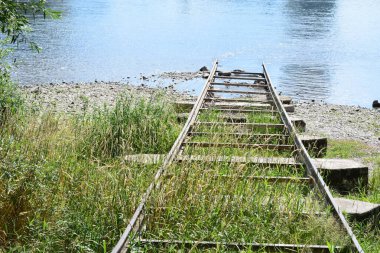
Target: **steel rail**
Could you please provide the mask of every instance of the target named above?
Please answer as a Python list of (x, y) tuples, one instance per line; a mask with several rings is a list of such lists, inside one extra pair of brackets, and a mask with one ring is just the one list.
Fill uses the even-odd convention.
[[(241, 176), (221, 175), (209, 175), (207, 176), (211, 179), (228, 179), (226, 180), (233, 179), (237, 179), (255, 181), (264, 181), (268, 183), (287, 183), (292, 182), (290, 183), (308, 184), (310, 185), (314, 183), (313, 179), (310, 177), (287, 177), (283, 176), (279, 177), (271, 176)], [(174, 174), (166, 174), (165, 177), (170, 178), (176, 177), (176, 175)]]
[[(240, 71), (228, 71), (228, 73), (230, 73), (238, 75), (250, 75), (254, 77), (263, 77), (263, 73), (252, 72)], [(216, 73), (225, 73), (225, 72), (217, 70)]]
[(262, 65), (265, 78), (267, 82), (269, 89), (273, 96), (274, 102), (280, 112), (280, 116), (283, 122), (286, 126), (290, 134), (294, 137), (294, 141), (297, 148), (297, 151), (303, 163), (306, 165), (307, 171), (314, 179), (320, 191), (324, 196), (326, 200), (332, 207), (334, 213), (347, 232), (356, 250), (360, 253), (364, 253), (364, 252), (352, 230), (344, 216), (339, 207), (336, 203), (332, 195), (317, 168), (313, 162), (301, 140), (297, 134), (297, 132), (290, 119), (282, 103), (281, 103), (278, 95), (274, 88), (273, 88), (271, 80), (264, 63)]
[(276, 110), (266, 110), (242, 109), (224, 108), (216, 108), (211, 106), (208, 108), (201, 108), (201, 110), (210, 110), (221, 111), (235, 113), (263, 113), (274, 114), (278, 114), (280, 113)]
[(216, 60), (213, 65), (213, 67), (201, 93), (198, 98), (193, 108), (185, 125), (164, 161), (163, 164), (157, 172), (152, 183), (150, 184), (142, 198), (141, 202), (135, 211), (127, 227), (120, 238), (118, 242), (113, 249), (112, 253), (126, 252), (128, 250), (129, 238), (132, 234), (134, 230), (139, 230), (140, 225), (139, 221), (141, 218), (143, 210), (148, 199), (167, 167), (171, 164), (175, 157), (179, 152), (182, 144), (185, 139), (190, 128), (193, 124), (200, 109), (203, 103), (203, 101), (206, 95), (217, 69), (218, 61)]
[(194, 147), (213, 147), (211, 148), (220, 147), (238, 148), (242, 148), (261, 149), (266, 148), (265, 150), (291, 151), (295, 150), (295, 146), (293, 145), (272, 144), (268, 144), (248, 143), (228, 143), (208, 142), (185, 142), (183, 143), (187, 146)]
[[(263, 98), (248, 99), (232, 98), (231, 98), (212, 97), (204, 99), (207, 101), (211, 101), (228, 102), (235, 102), (240, 103), (238, 102), (245, 103), (273, 103), (273, 101), (269, 99)], [(267, 94), (257, 94), (260, 95), (268, 95), (269, 93)]]
[(273, 104), (260, 104), (256, 102), (251, 103), (243, 102), (237, 103), (230, 105), (223, 103), (216, 103), (211, 101), (204, 104), (205, 107), (201, 108), (216, 110), (223, 109), (239, 109), (243, 110), (246, 109), (255, 110), (258, 112), (262, 111), (264, 112), (273, 111)]
[(248, 127), (265, 128), (269, 128), (282, 129), (287, 126), (285, 124), (267, 123), (240, 123), (222, 122), (210, 122), (198, 121), (194, 123), (197, 125), (208, 125), (215, 126), (219, 125), (226, 126), (244, 126)]
[(218, 89), (213, 88), (208, 90), (208, 91), (214, 93), (223, 93), (240, 94), (244, 94), (261, 95), (270, 95), (270, 93), (268, 92), (251, 91), (234, 90), (228, 90)]
[(265, 81), (265, 78), (259, 77), (246, 77), (230, 76), (224, 76), (220, 75), (218, 76), (214, 76), (214, 78), (219, 79), (229, 79), (234, 80), (234, 79), (238, 80), (242, 80), (257, 81)]
[(201, 162), (199, 161), (208, 162), (216, 162), (235, 163), (254, 164), (268, 166), (266, 165), (281, 166), (292, 166), (296, 168), (300, 168), (304, 164), (296, 162), (294, 158), (274, 157), (251, 157), (242, 156), (244, 157), (238, 156), (224, 156), (206, 155), (208, 156), (200, 155), (180, 155), (176, 157), (176, 161), (191, 162)]
[[(187, 249), (197, 248), (202, 249), (209, 249), (218, 247), (222, 246), (228, 249), (233, 250), (242, 250), (246, 249), (253, 250), (265, 250), (265, 252), (298, 252), (306, 250), (310, 250), (314, 253), (330, 253), (328, 246), (322, 245), (310, 245), (288, 244), (280, 244), (258, 243), (253, 243), (223, 242), (201, 241), (192, 241), (170, 240), (160, 240), (144, 239), (140, 239), (136, 244), (149, 244), (157, 246), (161, 246), (176, 245), (180, 247), (184, 247)], [(336, 248), (339, 252), (343, 249), (337, 246)]]
[(247, 137), (248, 139), (253, 138), (267, 138), (269, 139), (277, 137), (284, 138), (289, 138), (290, 136), (291, 135), (283, 134), (256, 134), (252, 133), (234, 132), (230, 133), (218, 132), (199, 132), (195, 131), (193, 132), (189, 132), (189, 135), (196, 136), (208, 135), (219, 136), (226, 136), (243, 137)]
[[(244, 123), (250, 123), (249, 120), (250, 119), (243, 114), (245, 113), (243, 113), (240, 115), (236, 113), (232, 113), (229, 115), (217, 115), (217, 119), (223, 121), (221, 122), (225, 122)], [(267, 118), (269, 120), (275, 120), (277, 117), (273, 115), (264, 115), (263, 117)], [(186, 117), (186, 119), (188, 114), (177, 114), (177, 118)], [(252, 123), (254, 123), (253, 121)]]
[(267, 87), (267, 85), (265, 84), (255, 84), (239, 83), (233, 83), (227, 82), (229, 83), (212, 82), (211, 85), (214, 86), (229, 86), (240, 87), (257, 88), (261, 88), (266, 89)]

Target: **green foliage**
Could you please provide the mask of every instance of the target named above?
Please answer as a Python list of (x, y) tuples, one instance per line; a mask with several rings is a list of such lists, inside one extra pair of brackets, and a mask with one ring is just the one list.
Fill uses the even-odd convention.
[[(38, 15), (42, 15), (44, 18), (49, 17), (55, 19), (60, 17), (60, 12), (47, 8), (46, 4), (46, 0), (30, 0), (24, 1), (4, 0), (0, 0), (0, 29), (1, 33), (5, 34), (12, 44), (13, 43), (25, 42), (29, 40), (27, 40), (26, 33), (31, 30), (30, 25), (30, 17), (34, 18)], [(30, 42), (31, 49), (39, 50), (38, 46), (34, 43)]]
[(21, 97), (18, 89), (15, 84), (11, 81), (10, 76), (10, 75), (7, 69), (2, 69), (0, 66), (0, 126), (6, 121), (9, 116), (13, 114), (23, 105), (23, 101)]

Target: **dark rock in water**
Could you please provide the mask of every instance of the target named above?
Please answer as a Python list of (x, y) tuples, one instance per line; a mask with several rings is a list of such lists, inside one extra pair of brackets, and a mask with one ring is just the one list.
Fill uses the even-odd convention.
[(202, 67), (202, 69), (201, 67), (199, 71), (209, 71), (207, 67), (205, 66)]
[(218, 72), (218, 75), (221, 76), (231, 76), (231, 72)]
[(372, 104), (372, 107), (375, 108), (380, 108), (380, 104), (378, 100), (374, 100)]

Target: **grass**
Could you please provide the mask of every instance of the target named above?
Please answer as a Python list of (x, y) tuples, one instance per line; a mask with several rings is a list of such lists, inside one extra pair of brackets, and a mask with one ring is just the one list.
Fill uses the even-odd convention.
[(157, 152), (167, 153), (182, 127), (177, 124), (173, 108), (157, 93), (149, 100), (138, 97), (121, 96), (115, 108), (102, 108), (93, 113), (82, 115), (64, 115), (49, 112), (37, 113), (27, 108), (19, 110), (4, 121), (0, 133), (0, 251), (33, 252), (97, 252), (110, 251), (117, 241), (121, 231), (125, 229), (126, 225), (139, 202), (142, 194), (153, 179), (159, 165), (124, 164), (122, 157), (126, 154)]
[[(42, 112), (37, 109), (20, 106), (16, 103), (6, 104), (18, 110), (7, 110), (7, 118), (3, 117), (0, 140), (0, 252), (109, 252), (126, 226), (148, 185), (152, 182), (154, 175), (160, 165), (145, 165), (124, 162), (123, 157), (128, 154), (150, 153), (159, 154), (167, 153), (174, 142), (181, 128), (177, 120), (174, 108), (159, 93), (149, 98), (123, 96), (118, 99), (115, 108), (106, 107), (76, 115)], [(248, 164), (182, 162), (172, 164), (166, 172), (163, 184), (154, 191), (145, 210), (146, 217), (142, 234), (145, 238), (189, 240), (213, 240), (220, 241), (289, 243), (333, 245), (348, 245), (349, 241), (342, 229), (325, 206), (320, 203), (321, 195), (306, 183), (274, 181), (256, 176), (289, 177), (296, 179), (305, 175), (304, 167)], [(220, 133), (210, 136), (194, 136), (190, 141), (218, 143), (223, 142), (274, 144), (280, 143), (293, 144), (289, 139), (284, 139), (285, 130), (267, 127), (233, 127), (223, 124), (195, 125), (192, 131)], [(244, 149), (221, 147), (194, 147), (185, 147), (182, 154), (218, 154), (226, 156), (269, 156), (292, 157), (293, 151), (279, 151), (266, 148)], [(266, 113), (245, 114), (247, 123), (280, 123), (278, 116)], [(221, 123), (231, 121), (219, 112), (211, 111), (200, 115), (198, 121), (209, 121)], [(228, 135), (238, 131), (248, 133), (248, 139)], [(278, 134), (274, 136), (251, 137), (255, 134)], [(213, 252), (228, 251), (222, 247)], [(145, 248), (147, 252), (161, 249)], [(359, 227), (360, 232), (367, 231), (365, 227)], [(176, 250), (163, 248), (161, 252)]]
[(337, 140), (329, 139), (328, 142), (328, 146), (327, 151), (326, 158), (340, 158), (344, 159), (362, 157), (368, 154), (371, 150), (372, 149), (365, 144), (364, 143), (353, 140)]
[[(354, 158), (361, 158), (365, 161), (363, 162), (372, 164), (373, 171), (370, 175), (367, 189), (359, 189), (359, 191), (342, 197), (380, 204), (380, 154), (373, 152), (373, 148), (369, 147), (365, 144), (354, 140), (329, 140), (328, 144), (327, 155), (328, 158), (343, 158), (347, 159)], [(372, 218), (362, 221), (352, 221), (350, 222), (354, 232), (363, 248), (366, 252), (378, 252), (380, 248), (380, 227), (379, 220)], [(341, 196), (337, 193), (334, 193), (334, 196)]]
[[(347, 159), (358, 158), (362, 158), (364, 163), (368, 163), (372, 164), (373, 169), (370, 174), (368, 185), (367, 189), (358, 189), (358, 192), (349, 194), (344, 196), (344, 197), (375, 203), (380, 203), (380, 154), (374, 153), (372, 148), (361, 142), (356, 141), (352, 140), (329, 140), (328, 144), (327, 153), (327, 158), (342, 158)], [(337, 195), (339, 193), (334, 193)]]
[[(140, 237), (147, 239), (162, 239), (200, 241), (279, 243), (349, 245), (349, 241), (345, 233), (331, 214), (330, 210), (320, 202), (321, 196), (307, 184), (291, 181), (287, 182), (273, 181), (266, 178), (252, 178), (252, 176), (290, 176), (295, 179), (304, 175), (305, 171), (301, 169), (296, 170), (291, 166), (276, 166), (254, 165), (246, 164), (181, 162), (168, 168), (164, 183), (151, 197), (144, 214), (145, 222), (142, 230), (136, 240), (137, 245)], [(211, 111), (202, 113), (198, 118), (198, 122), (213, 122), (209, 124), (195, 124), (191, 131), (203, 133), (188, 137), (187, 142), (210, 143), (209, 147), (198, 145), (186, 145), (181, 154), (188, 155), (222, 155), (227, 159), (232, 156), (267, 156), (292, 157), (294, 151), (284, 151), (272, 150), (266, 147), (258, 148), (236, 148), (215, 146), (219, 144), (228, 142), (235, 143), (275, 144), (284, 142), (283, 135), (287, 133), (282, 129), (266, 127), (238, 126), (224, 123), (232, 121), (230, 117), (218, 112)], [(282, 123), (271, 115), (261, 115), (250, 114), (245, 116), (245, 123)], [(161, 250), (150, 248), (148, 244), (144, 250), (162, 252), (176, 249), (163, 247)], [(270, 137), (264, 136), (249, 139), (256, 134), (278, 134)], [(247, 135), (246, 139), (230, 135), (238, 132)], [(288, 139), (286, 144), (294, 144)]]
[[(344, 245), (348, 242), (342, 230), (335, 229), (339, 226), (328, 210), (319, 201), (319, 194), (311, 189), (308, 185), (288, 182), (271, 182), (267, 180), (236, 178), (232, 176), (242, 175), (243, 168), (228, 171), (229, 178), (215, 176), (211, 175), (220, 175), (220, 164), (208, 164), (188, 163), (181, 166), (173, 166), (169, 169), (169, 173), (173, 173), (164, 186), (154, 194), (148, 206), (146, 229), (143, 234), (143, 238), (189, 240), (243, 242), (319, 244), (326, 245), (327, 242)], [(254, 169), (246, 170), (243, 175), (257, 175), (259, 168)], [(267, 175), (268, 167), (262, 167), (262, 173)]]

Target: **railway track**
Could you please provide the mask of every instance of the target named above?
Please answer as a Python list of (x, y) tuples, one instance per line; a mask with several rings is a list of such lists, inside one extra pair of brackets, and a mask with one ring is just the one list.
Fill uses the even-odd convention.
[(217, 252), (249, 250), (264, 252), (330, 252), (333, 248), (339, 252), (363, 252), (361, 247), (300, 139), (297, 129), (293, 126), (283, 105), (273, 86), (265, 66), (262, 73), (234, 71), (226, 73), (218, 71), (218, 63), (215, 62), (208, 78), (180, 134), (146, 192), (113, 252), (168, 252), (172, 251)]

